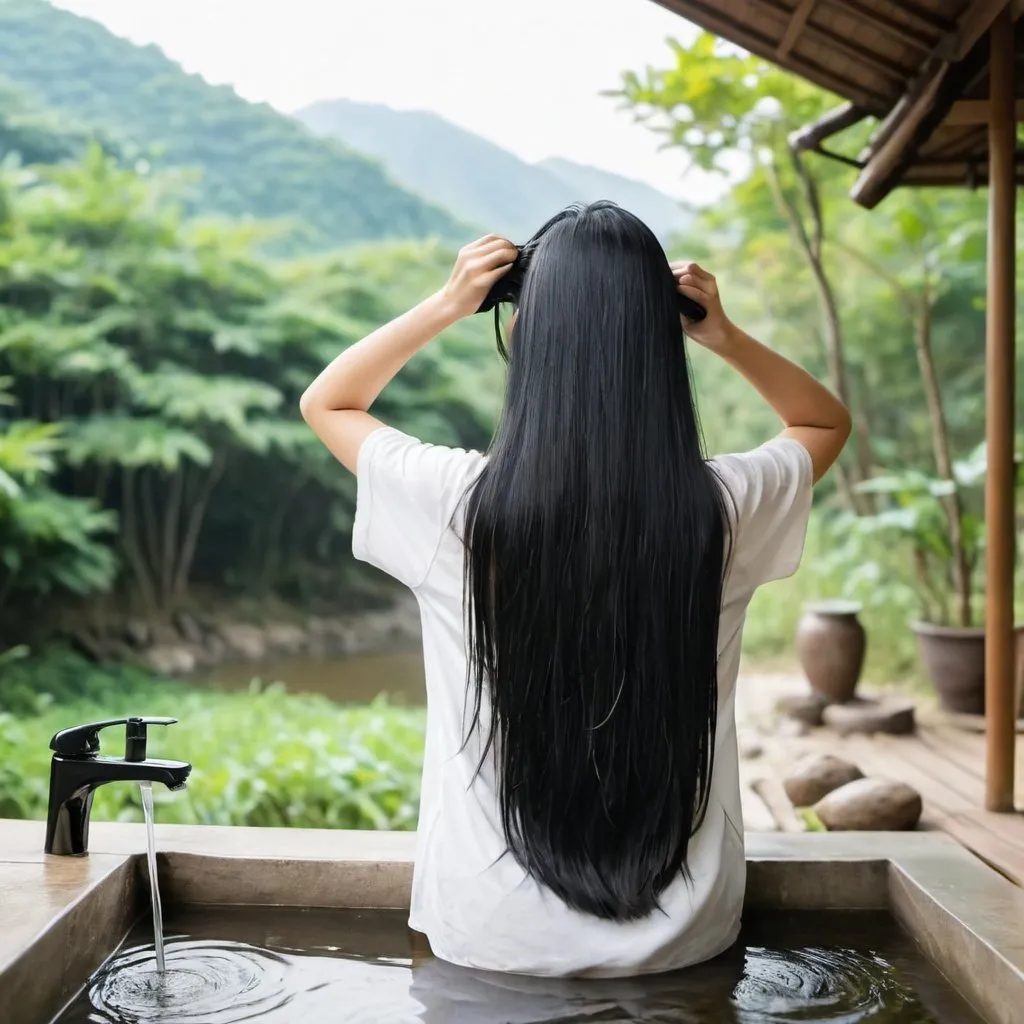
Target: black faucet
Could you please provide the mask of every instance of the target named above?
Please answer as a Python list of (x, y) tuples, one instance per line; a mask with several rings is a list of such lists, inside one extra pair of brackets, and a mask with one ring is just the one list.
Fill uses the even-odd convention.
[[(175, 724), (176, 719), (131, 717), (104, 721), (72, 727), (55, 733), (49, 747), (55, 752), (51, 762), (50, 785), (45, 854), (81, 856), (87, 853), (90, 814), (95, 788), (111, 782), (161, 782), (171, 790), (183, 789), (192, 768), (190, 763), (146, 758), (147, 726)], [(123, 758), (100, 757), (99, 730), (118, 725), (126, 726), (125, 753)]]

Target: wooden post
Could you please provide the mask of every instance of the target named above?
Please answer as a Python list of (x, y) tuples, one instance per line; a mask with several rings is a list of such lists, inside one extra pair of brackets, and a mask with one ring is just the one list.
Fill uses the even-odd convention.
[(988, 288), (986, 346), (987, 474), (985, 492), (987, 542), (986, 561), (986, 809), (1006, 813), (1014, 809), (1014, 746), (1015, 742), (1014, 673), (1014, 441), (1015, 319), (1015, 169), (1014, 24), (1009, 4), (997, 16), (990, 29), (991, 53), (990, 75)]

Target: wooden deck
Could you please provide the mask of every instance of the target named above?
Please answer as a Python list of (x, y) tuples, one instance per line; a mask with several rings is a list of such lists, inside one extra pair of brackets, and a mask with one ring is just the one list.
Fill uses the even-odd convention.
[[(772, 740), (765, 744), (765, 767), (777, 780), (802, 753), (829, 753), (851, 760), (867, 775), (888, 777), (906, 782), (921, 792), (925, 807), (920, 827), (943, 830), (1017, 885), (1024, 885), (1024, 735), (1016, 735), (1016, 775), (1017, 813), (997, 814), (984, 811), (984, 735), (980, 731), (964, 728), (938, 712), (919, 712), (918, 732), (912, 736), (856, 735), (842, 737), (829, 728), (815, 729), (806, 736)], [(758, 773), (756, 760), (747, 765), (748, 778)]]

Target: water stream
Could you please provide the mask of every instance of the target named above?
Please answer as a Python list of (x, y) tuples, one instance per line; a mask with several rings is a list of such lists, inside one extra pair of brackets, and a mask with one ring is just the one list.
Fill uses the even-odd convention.
[(147, 858), (153, 916), (153, 929), (157, 970), (161, 976), (165, 971), (165, 958), (162, 908), (157, 875), (153, 795), (151, 783), (147, 781), (139, 782), (147, 832)]

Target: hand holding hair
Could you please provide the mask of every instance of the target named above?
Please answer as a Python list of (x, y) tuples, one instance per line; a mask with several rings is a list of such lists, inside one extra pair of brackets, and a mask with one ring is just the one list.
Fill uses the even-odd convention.
[(683, 316), (683, 321), (687, 336), (704, 347), (717, 352), (726, 345), (732, 325), (724, 312), (715, 277), (696, 263), (689, 261), (675, 261), (670, 265), (680, 295), (698, 304), (706, 312), (702, 319), (696, 320)]
[(476, 313), (495, 282), (508, 273), (518, 254), (516, 246), (506, 238), (490, 234), (464, 246), (459, 253), (448, 281), (441, 292), (454, 318), (462, 318)]
[(488, 235), (466, 246), (460, 251), (448, 281), (444, 287), (412, 309), (381, 327), (337, 356), (306, 389), (300, 401), (302, 415), (332, 453), (352, 472), (356, 473), (359, 450), (365, 438), (382, 424), (366, 413), (381, 391), (417, 351), (458, 320), (474, 313), (495, 281), (508, 272), (518, 252), (508, 240), (496, 235)]

